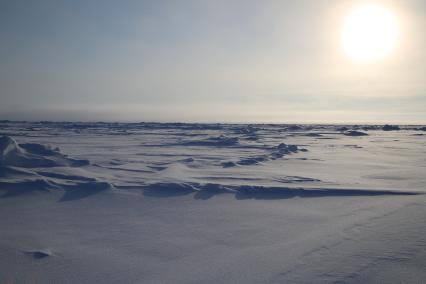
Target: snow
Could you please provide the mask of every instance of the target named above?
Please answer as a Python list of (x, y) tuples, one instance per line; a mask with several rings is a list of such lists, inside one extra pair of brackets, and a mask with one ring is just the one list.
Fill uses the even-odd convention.
[(72, 166), (82, 166), (88, 164), (88, 160), (77, 160), (68, 158), (60, 153), (58, 150), (54, 150), (49, 147), (35, 143), (26, 143), (18, 145), (14, 139), (8, 136), (2, 136), (0, 139), (0, 166), (14, 166), (26, 168), (43, 167)]
[(367, 136), (368, 134), (364, 132), (358, 131), (347, 131), (349, 132), (345, 132), (344, 135), (349, 136)]
[(399, 131), (384, 131), (381, 126), (236, 124), (15, 122), (1, 121), (0, 129), (0, 282), (9, 283), (377, 283), (420, 283), (425, 279), (426, 251), (426, 177), (425, 142), (421, 126), (398, 126)]

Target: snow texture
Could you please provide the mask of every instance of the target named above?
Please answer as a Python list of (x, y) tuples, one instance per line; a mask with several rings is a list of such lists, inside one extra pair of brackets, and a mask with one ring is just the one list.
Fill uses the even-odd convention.
[(0, 283), (422, 283), (426, 277), (426, 171), (424, 126), (354, 125), (198, 124), (172, 123), (112, 123), (22, 122), (0, 121), (0, 132)]

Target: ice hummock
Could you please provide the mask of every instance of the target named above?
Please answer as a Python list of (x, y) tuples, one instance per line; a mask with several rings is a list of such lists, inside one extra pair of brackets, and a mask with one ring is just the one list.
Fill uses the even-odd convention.
[(59, 149), (53, 149), (50, 147), (36, 143), (27, 143), (19, 144), (12, 138), (8, 136), (0, 136), (0, 166), (13, 166), (26, 168), (45, 167), (52, 167), (65, 166), (74, 167), (86, 165), (90, 162), (86, 160), (78, 160), (69, 158), (59, 152)]

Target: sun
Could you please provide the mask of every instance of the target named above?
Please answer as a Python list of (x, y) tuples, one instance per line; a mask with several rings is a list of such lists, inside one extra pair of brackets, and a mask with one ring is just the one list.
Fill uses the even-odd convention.
[(396, 17), (388, 10), (383, 7), (374, 5), (366, 5), (358, 8), (352, 11), (348, 16), (344, 24), (341, 40), (343, 48), (348, 56), (356, 60), (371, 60), (385, 57), (390, 54), (396, 45), (399, 34), (399, 27)]

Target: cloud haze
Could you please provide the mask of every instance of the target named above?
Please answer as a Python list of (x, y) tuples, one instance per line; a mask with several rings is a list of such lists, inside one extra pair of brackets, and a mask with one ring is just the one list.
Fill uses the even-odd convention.
[(16, 1), (0, 2), (0, 119), (161, 121), (276, 122), (380, 122), (425, 123), (426, 83), (424, 79), (426, 68), (426, 4), (423, 0), (393, 1), (377, 1), (395, 13), (401, 26), (401, 37), (395, 51), (387, 58), (376, 62), (364, 63), (355, 62), (343, 54), (339, 40), (342, 24), (349, 10), (358, 3), (371, 1), (241, 1), (54, 1)]

